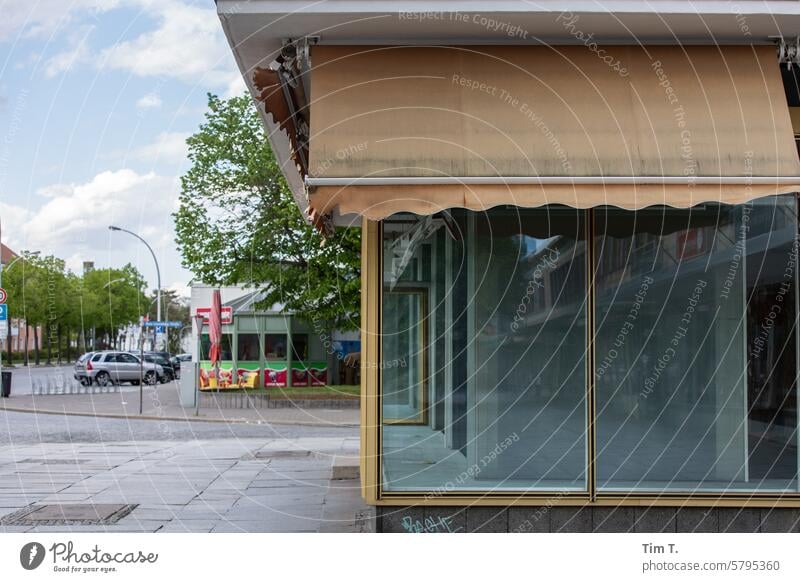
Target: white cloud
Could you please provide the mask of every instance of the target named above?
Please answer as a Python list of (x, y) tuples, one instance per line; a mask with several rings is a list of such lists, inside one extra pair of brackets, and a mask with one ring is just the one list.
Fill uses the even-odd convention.
[(154, 287), (155, 271), (149, 251), (135, 238), (124, 233), (113, 233), (108, 230), (109, 225), (114, 224), (137, 233), (148, 241), (156, 254), (165, 279), (173, 281), (189, 280), (190, 276), (180, 265), (180, 258), (175, 247), (174, 222), (172, 217), (179, 189), (179, 179), (152, 173), (140, 173), (127, 168), (101, 172), (87, 182), (80, 184), (54, 184), (43, 188), (39, 191), (48, 197), (43, 205), (36, 210), (0, 202), (0, 215), (3, 219), (3, 242), (15, 250), (35, 250), (65, 258), (68, 267), (79, 273), (84, 260), (95, 261), (98, 267), (107, 266), (117, 267), (129, 262), (136, 266), (148, 282), (148, 287)]
[(189, 285), (186, 282), (178, 281), (171, 284), (167, 289), (174, 291), (182, 298), (189, 298), (191, 294), (191, 290)]
[(208, 8), (171, 2), (148, 4), (148, 9), (159, 22), (156, 28), (143, 33), (132, 40), (118, 43), (101, 51), (99, 60), (106, 68), (126, 70), (138, 76), (162, 76), (179, 79), (194, 84), (221, 86), (227, 88), (238, 74), (214, 8)]
[(103, 12), (114, 9), (120, 4), (120, 0), (37, 0), (29, 2), (15, 0), (3, 3), (0, 21), (0, 41), (9, 40), (15, 33), (27, 37), (46, 38), (61, 31), (66, 31), (76, 22), (87, 16), (91, 17)]
[(70, 71), (77, 64), (88, 59), (90, 55), (88, 40), (95, 27), (91, 26), (85, 28), (78, 34), (71, 35), (68, 49), (57, 54), (47, 60), (44, 65), (45, 76), (51, 78), (61, 73)]
[(145, 161), (152, 164), (157, 162), (168, 163), (178, 163), (186, 159), (187, 149), (186, 140), (190, 135), (189, 133), (179, 132), (162, 132), (156, 138), (154, 142), (135, 149), (132, 153), (133, 158)]
[(143, 96), (137, 100), (136, 104), (137, 108), (142, 109), (160, 108), (162, 104), (162, 100), (158, 94), (154, 92), (152, 92)]

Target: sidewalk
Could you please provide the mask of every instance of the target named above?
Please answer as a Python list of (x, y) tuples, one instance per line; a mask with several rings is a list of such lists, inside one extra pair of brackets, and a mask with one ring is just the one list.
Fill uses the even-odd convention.
[(373, 511), (362, 502), (359, 479), (337, 477), (335, 467), (339, 459), (358, 459), (358, 438), (234, 439), (179, 442), (151, 441), (108, 443), (46, 443), (0, 448), (0, 532), (355, 532), (370, 531)]
[(202, 408), (198, 416), (194, 415), (194, 409), (180, 407), (177, 383), (169, 383), (153, 387), (144, 387), (142, 415), (139, 415), (139, 388), (123, 385), (122, 392), (109, 394), (51, 395), (46, 396), (21, 394), (0, 400), (0, 410), (46, 414), (77, 415), (119, 418), (165, 420), (182, 420), (208, 422), (283, 424), (318, 426), (357, 426), (359, 422), (359, 409), (304, 409), (293, 407), (269, 409)]

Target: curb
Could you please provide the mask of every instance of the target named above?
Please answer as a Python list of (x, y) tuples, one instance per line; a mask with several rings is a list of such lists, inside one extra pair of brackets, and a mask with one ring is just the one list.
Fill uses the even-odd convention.
[(184, 422), (197, 422), (227, 424), (264, 425), (283, 425), (310, 426), (326, 428), (357, 428), (359, 423), (327, 423), (307, 421), (263, 420), (229, 419), (192, 417), (141, 415), (130, 416), (122, 414), (78, 412), (38, 409), (7, 407), (0, 407), (0, 411), (67, 416), (73, 416), (133, 420), (167, 421)]

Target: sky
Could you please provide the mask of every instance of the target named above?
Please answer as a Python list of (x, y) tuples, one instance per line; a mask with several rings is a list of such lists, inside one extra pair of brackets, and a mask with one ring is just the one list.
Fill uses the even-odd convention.
[(108, 231), (110, 223), (134, 231), (148, 241), (155, 251), (161, 270), (162, 286), (187, 294), (192, 274), (182, 268), (176, 247), (172, 214), (176, 208), (180, 177), (187, 168), (185, 139), (202, 123), (208, 92), (227, 97), (243, 93), (245, 88), (223, 34), (212, 0), (0, 0), (0, 218), (2, 242), (16, 251), (39, 251), (63, 258), (70, 269), (79, 274), (84, 261), (94, 261), (96, 267), (121, 266), (130, 261), (141, 271), (151, 289), (156, 287), (155, 266), (145, 246), (130, 235)]

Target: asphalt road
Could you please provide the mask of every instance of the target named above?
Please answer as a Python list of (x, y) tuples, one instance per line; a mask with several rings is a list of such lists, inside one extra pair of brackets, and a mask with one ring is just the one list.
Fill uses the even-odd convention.
[(337, 428), (285, 425), (218, 423), (183, 421), (135, 420), (10, 412), (0, 411), (0, 446), (46, 442), (71, 443), (97, 443), (110, 442), (168, 440), (180, 441), (212, 439), (330, 437), (358, 437), (358, 428), (352, 427)]
[[(31, 394), (34, 381), (46, 382), (47, 378), (60, 379), (62, 376), (71, 381), (73, 377), (73, 365), (66, 365), (64, 366), (24, 367), (19, 367), (11, 368), (12, 374), (12, 392), (18, 394)], [(8, 371), (8, 367), (4, 365), (3, 370)]]
[[(73, 382), (73, 365), (67, 365), (63, 366), (23, 367), (17, 367), (12, 369), (12, 394), (32, 394), (34, 384), (46, 385), (49, 377), (55, 385), (63, 384), (65, 380), (69, 382)], [(120, 386), (120, 390), (124, 392), (138, 391), (138, 387), (125, 383)], [(2, 369), (7, 372), (7, 366)]]

